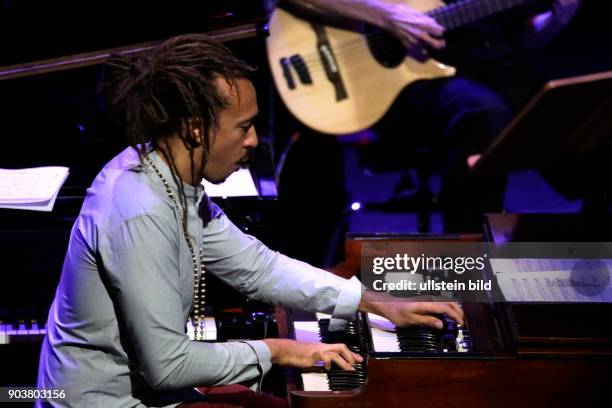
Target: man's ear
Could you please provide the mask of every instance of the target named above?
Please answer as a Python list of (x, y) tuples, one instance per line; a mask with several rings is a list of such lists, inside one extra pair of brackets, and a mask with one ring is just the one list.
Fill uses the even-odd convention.
[(202, 136), (199, 128), (193, 128), (192, 131), (193, 138), (197, 145), (201, 145), (202, 143)]
[(203, 144), (204, 141), (201, 129), (202, 129), (202, 123), (200, 118), (196, 118), (194, 119), (188, 119), (187, 124), (188, 128), (188, 132), (192, 146), (197, 147)]

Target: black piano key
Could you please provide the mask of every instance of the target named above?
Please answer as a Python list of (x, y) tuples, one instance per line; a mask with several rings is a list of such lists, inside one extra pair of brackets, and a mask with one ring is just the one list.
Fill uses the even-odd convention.
[[(364, 351), (362, 348), (361, 337), (358, 329), (355, 323), (350, 321), (342, 331), (329, 331), (329, 319), (320, 319), (318, 322), (321, 339), (323, 343), (341, 343), (346, 344), (350, 351), (364, 356)], [(357, 388), (364, 384), (367, 376), (366, 367), (364, 363), (358, 363), (354, 365), (355, 370), (342, 370), (335, 366), (327, 373), (329, 388), (334, 391), (347, 390)]]
[(426, 327), (416, 326), (417, 327), (399, 328), (397, 329), (398, 343), (402, 352), (441, 352), (443, 348), (442, 343), (443, 332)]

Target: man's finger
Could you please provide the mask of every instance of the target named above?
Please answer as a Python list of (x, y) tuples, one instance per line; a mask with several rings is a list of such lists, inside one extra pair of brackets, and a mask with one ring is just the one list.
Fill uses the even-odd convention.
[(437, 39), (433, 37), (426, 32), (422, 30), (418, 29), (413, 29), (412, 34), (422, 43), (426, 44), (431, 47), (435, 49), (442, 49), (445, 45), (445, 40)]
[(340, 369), (353, 371), (355, 370), (353, 366), (346, 361), (341, 354), (335, 353), (331, 353), (331, 357), (333, 361)]
[(431, 327), (437, 329), (442, 329), (443, 327), (443, 322), (437, 318), (433, 316), (429, 315), (417, 315), (414, 317), (414, 321), (416, 325), (423, 325)]
[(399, 18), (397, 21), (405, 27), (405, 29), (416, 28), (424, 31), (439, 37), (443, 35), (446, 29), (441, 25), (434, 19), (426, 15), (422, 14), (419, 16), (404, 16), (403, 18)]
[(323, 362), (325, 370), (330, 370), (331, 368), (332, 358), (331, 353), (325, 351), (321, 351), (321, 361)]
[(439, 302), (425, 303), (425, 311), (429, 313), (444, 313), (459, 323), (463, 325), (463, 313), (454, 309), (449, 303), (443, 302), (445, 303)]
[(445, 48), (446, 44), (445, 40), (436, 38), (431, 36), (427, 36), (427, 40), (429, 45), (433, 48), (439, 50)]
[(460, 306), (455, 302), (448, 302), (447, 305), (450, 309), (452, 313), (447, 313), (450, 317), (454, 319), (457, 323), (462, 324), (463, 324), (464, 320), (464, 313)]
[(344, 360), (348, 362), (351, 366), (354, 366), (356, 362), (353, 353), (349, 350), (347, 346), (343, 344), (334, 344), (330, 346), (333, 346), (332, 350), (340, 354)]
[(464, 317), (464, 312), (460, 305), (458, 303), (454, 302), (449, 302), (449, 304), (458, 314), (461, 318), (461, 321), (457, 321), (460, 323), (463, 323)]
[(443, 36), (445, 29), (434, 20), (430, 18), (425, 19), (421, 25), (420, 23), (420, 28), (424, 31), (437, 37), (439, 37)]
[(352, 353), (354, 358), (357, 363), (359, 363), (363, 362), (364, 358), (360, 355), (356, 353), (352, 352), (350, 353)]

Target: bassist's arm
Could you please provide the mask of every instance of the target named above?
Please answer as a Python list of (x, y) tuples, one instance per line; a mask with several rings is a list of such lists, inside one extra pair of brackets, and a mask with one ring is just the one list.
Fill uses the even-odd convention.
[(304, 13), (311, 16), (347, 19), (372, 25), (388, 31), (397, 37), (408, 47), (420, 44), (424, 44), (437, 49), (443, 48), (445, 44), (444, 40), (440, 38), (443, 34), (444, 29), (434, 20), (428, 16), (404, 4), (396, 4), (380, 0), (284, 0), (284, 2)]

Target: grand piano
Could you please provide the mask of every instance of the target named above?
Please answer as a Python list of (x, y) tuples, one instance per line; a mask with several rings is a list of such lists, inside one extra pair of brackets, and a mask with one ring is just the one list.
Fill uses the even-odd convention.
[[(592, 406), (609, 398), (607, 387), (612, 366), (612, 303), (569, 303), (462, 301), (462, 293), (452, 293), (452, 297), (463, 305), (466, 323), (462, 327), (446, 317), (444, 329), (437, 330), (421, 327), (397, 328), (390, 322), (371, 314), (361, 314), (341, 332), (329, 332), (329, 316), (309, 314), (279, 307), (276, 311), (280, 336), (309, 341), (344, 342), (354, 351), (366, 357), (364, 363), (358, 365), (355, 372), (336, 370), (325, 371), (321, 366), (306, 370), (285, 369), (287, 391), (292, 407), (405, 407), (567, 407)], [(452, 246), (458, 243), (485, 241), (494, 242), (565, 242), (609, 240), (610, 222), (595, 221), (584, 216), (495, 214), (488, 216), (486, 230), (483, 235), (350, 235), (345, 246), (346, 260), (332, 270), (343, 277), (362, 274), (361, 257), (364, 246), (392, 242), (408, 244), (418, 253), (418, 248), (434, 242)]]

